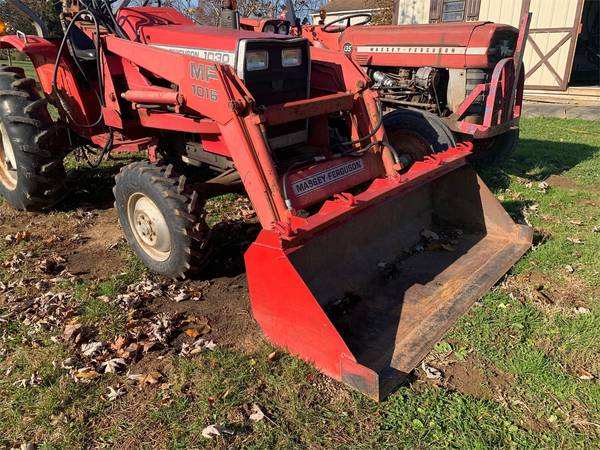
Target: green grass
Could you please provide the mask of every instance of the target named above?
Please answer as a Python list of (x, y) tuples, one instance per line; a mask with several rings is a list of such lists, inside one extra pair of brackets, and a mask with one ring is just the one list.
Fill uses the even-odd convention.
[[(12, 64), (12, 66), (19, 67), (23, 68), (25, 70), (26, 76), (32, 78), (37, 79), (37, 76), (35, 70), (33, 66), (29, 60), (25, 61), (17, 61), (13, 59)], [(0, 59), (0, 64), (8, 65), (9, 63), (7, 59)]]
[[(266, 342), (252, 355), (223, 347), (190, 360), (171, 355), (162, 361), (161, 369), (170, 386), (140, 391), (131, 386), (127, 395), (112, 404), (99, 399), (109, 386), (124, 382), (122, 377), (108, 378), (89, 384), (76, 384), (65, 378), (56, 363), (68, 355), (68, 350), (45, 334), (35, 336), (37, 344), (31, 346), (27, 328), (17, 322), (0, 323), (3, 332), (12, 338), (0, 344), (8, 350), (0, 359), (0, 374), (10, 373), (0, 378), (0, 445), (15, 446), (26, 441), (35, 441), (43, 448), (81, 448), (105, 446), (111, 448), (364, 448), (597, 448), (600, 437), (600, 385), (597, 380), (581, 380), (577, 374), (583, 369), (600, 376), (600, 234), (591, 231), (600, 224), (600, 123), (533, 118), (522, 122), (522, 141), (513, 158), (499, 169), (481, 169), (484, 178), (511, 213), (522, 220), (524, 213), (543, 240), (514, 267), (509, 276), (463, 317), (437, 349), (442, 353), (454, 348), (451, 360), (481, 374), (490, 395), (478, 395), (453, 381), (442, 385), (417, 380), (401, 388), (380, 405), (323, 377), (306, 364), (286, 354), (271, 362), (267, 356), (273, 350)], [(105, 281), (63, 286), (71, 291), (81, 317), (86, 323), (101, 323), (102, 337), (115, 336), (124, 325), (118, 313), (97, 297), (115, 297), (146, 272), (133, 260), (126, 275), (116, 274)], [(213, 423), (229, 426), (236, 434), (208, 441), (201, 437), (201, 429)], [(537, 184), (553, 174), (569, 182), (567, 187), (551, 187), (543, 194)], [(248, 407), (258, 403), (269, 418), (255, 424), (246, 419)], [(23, 388), (14, 384), (37, 371), (43, 381), (40, 386)], [(554, 303), (545, 304), (535, 298), (539, 283)], [(589, 308), (589, 314), (574, 314), (575, 307)], [(232, 199), (224, 198), (222, 209), (226, 211)], [(582, 239), (583, 245), (572, 244), (568, 238)], [(523, 208), (539, 205), (525, 214)]]

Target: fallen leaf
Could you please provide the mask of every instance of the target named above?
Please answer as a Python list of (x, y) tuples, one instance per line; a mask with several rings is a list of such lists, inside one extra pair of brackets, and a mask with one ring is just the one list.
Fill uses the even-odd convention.
[(577, 374), (579, 378), (579, 379), (587, 381), (592, 380), (596, 378), (592, 373), (582, 368), (581, 368), (577, 370)]
[(278, 356), (277, 352), (271, 352), (267, 357), (268, 360), (271, 361), (275, 361), (278, 357)]
[(210, 425), (202, 430), (202, 436), (208, 439), (210, 439), (216, 436), (219, 436), (223, 434), (233, 435), (234, 431), (222, 426), (219, 426), (215, 424), (216, 425)]
[(117, 386), (117, 388), (113, 388), (112, 386), (108, 386), (109, 393), (106, 396), (106, 400), (109, 401), (114, 401), (120, 397), (121, 397), (126, 394), (126, 388)]
[(585, 242), (582, 240), (578, 238), (576, 238), (568, 237), (567, 240), (572, 243), (578, 245), (583, 245)]
[(141, 376), (138, 381), (141, 387), (142, 386), (143, 387), (149, 385), (157, 385), (162, 378), (162, 374), (160, 372), (156, 371), (151, 371)]
[(193, 338), (200, 336), (200, 332), (197, 329), (193, 328), (189, 328), (184, 331), (186, 335), (187, 335)]
[(569, 223), (576, 226), (582, 226), (583, 224), (583, 222), (579, 220), (570, 220)]
[(442, 373), (440, 370), (428, 365), (423, 360), (421, 367), (421, 368), (425, 373), (427, 378), (430, 379), (439, 379), (442, 377)]
[(590, 314), (591, 312), (591, 310), (587, 308), (583, 307), (578, 307), (574, 309), (575, 314), (581, 315)]
[(79, 335), (82, 328), (81, 324), (74, 323), (76, 324), (67, 325), (65, 326), (63, 334), (63, 338), (67, 341), (75, 341), (78, 335)]
[(126, 337), (120, 336), (115, 339), (115, 340), (113, 344), (111, 344), (111, 348), (117, 352), (121, 350), (128, 344), (128, 340)]
[(101, 375), (100, 374), (94, 370), (89, 368), (78, 369), (74, 374), (75, 378), (82, 381), (87, 382), (91, 381), (97, 378)]
[(201, 433), (204, 438), (210, 439), (213, 437), (222, 435), (219, 429), (216, 425), (209, 425), (203, 429)]
[(104, 373), (116, 373), (121, 370), (122, 370), (126, 367), (127, 363), (124, 358), (113, 358), (102, 363), (100, 367), (102, 368)]
[(38, 449), (38, 445), (33, 443), (27, 442), (26, 443), (22, 443), (19, 448), (19, 450), (36, 450)]
[(600, 226), (595, 226), (597, 227), (594, 227), (592, 231), (595, 233), (600, 233)]
[(565, 268), (565, 270), (569, 273), (574, 273), (575, 269), (570, 265), (566, 265)]
[(105, 345), (101, 342), (92, 342), (90, 343), (82, 344), (81, 349), (82, 355), (88, 357), (92, 357), (98, 353), (104, 346)]
[(251, 421), (258, 422), (264, 419), (265, 418), (265, 414), (257, 404), (253, 404), (249, 418)]

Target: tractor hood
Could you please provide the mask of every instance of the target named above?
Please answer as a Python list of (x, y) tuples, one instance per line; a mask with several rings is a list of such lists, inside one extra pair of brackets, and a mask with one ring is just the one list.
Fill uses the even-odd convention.
[(518, 36), (518, 30), (512, 26), (483, 22), (453, 23), (392, 26), (361, 26), (351, 27), (341, 34), (338, 42), (339, 50), (352, 55), (355, 60), (363, 65), (378, 64), (378, 59), (385, 63), (384, 58), (391, 59), (402, 58), (397, 62), (406, 67), (423, 65), (450, 67), (486, 67), (494, 64), (503, 57), (512, 56)]
[(121, 25), (130, 38), (152, 46), (190, 55), (224, 64), (235, 66), (237, 53), (241, 42), (258, 39), (279, 40), (289, 40), (293, 38), (285, 35), (258, 33), (250, 31), (199, 25), (174, 9), (170, 8), (158, 8), (144, 7), (142, 8), (124, 8), (119, 11), (118, 20)]

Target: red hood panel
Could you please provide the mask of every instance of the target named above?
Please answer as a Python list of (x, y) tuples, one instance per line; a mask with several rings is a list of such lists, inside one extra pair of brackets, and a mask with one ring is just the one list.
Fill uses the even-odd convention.
[[(211, 50), (219, 50), (223, 52), (236, 52), (240, 40), (248, 39), (265, 38), (265, 34), (248, 31), (198, 25), (174, 9), (170, 8), (159, 8), (145, 7), (143, 8), (125, 8), (119, 11), (118, 20), (128, 35), (133, 39), (138, 39), (142, 42), (151, 45), (159, 45), (183, 48), (195, 48)], [(289, 36), (269, 35), (273, 39), (289, 39)]]

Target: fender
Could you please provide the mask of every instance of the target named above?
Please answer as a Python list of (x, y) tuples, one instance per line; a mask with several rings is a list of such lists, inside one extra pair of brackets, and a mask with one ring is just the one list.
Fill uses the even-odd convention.
[(34, 66), (44, 93), (48, 96), (52, 91), (52, 73), (58, 50), (58, 43), (54, 40), (50, 40), (37, 36), (20, 34), (18, 35), (9, 35), (0, 37), (0, 49), (14, 49), (27, 55), (30, 59)]
[[(53, 94), (52, 81), (60, 43), (59, 39), (47, 39), (40, 36), (19, 34), (13, 35), (0, 36), (0, 49), (14, 49), (27, 55), (32, 62), (44, 94), (50, 103), (58, 109), (62, 118), (66, 121), (66, 115), (60, 103)], [(88, 118), (98, 117), (98, 102), (93, 98), (93, 93), (81, 90), (75, 76), (77, 69), (69, 53), (65, 51), (60, 59), (57, 81), (57, 87), (62, 93), (62, 97), (68, 101), (70, 113), (78, 122), (83, 123), (89, 122)], [(88, 130), (81, 130), (83, 134), (87, 134)]]

